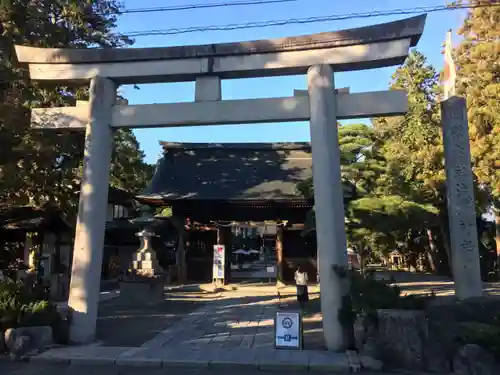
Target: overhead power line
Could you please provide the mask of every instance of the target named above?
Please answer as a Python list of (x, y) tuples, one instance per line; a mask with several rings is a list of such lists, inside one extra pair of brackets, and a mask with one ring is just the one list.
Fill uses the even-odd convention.
[(273, 20), (257, 22), (251, 22), (236, 24), (198, 26), (183, 28), (159, 29), (152, 30), (124, 32), (124, 34), (130, 37), (137, 37), (161, 35), (175, 35), (200, 32), (213, 31), (226, 31), (244, 29), (262, 28), (280, 26), (295, 24), (302, 24), (319, 23), (342, 20), (397, 15), (406, 15), (437, 12), (464, 9), (470, 9), (492, 7), (500, 6), (500, 2), (496, 3), (472, 3), (434, 6), (387, 10), (366, 12), (362, 13), (353, 13), (337, 15), (311, 17), (303, 18), (293, 18), (281, 20)]
[(154, 12), (169, 12), (190, 10), (211, 8), (234, 7), (239, 6), (262, 5), (280, 3), (296, 2), (298, 0), (239, 0), (241, 1), (223, 2), (216, 3), (196, 4), (190, 4), (174, 6), (159, 7), (141, 8), (134, 8), (126, 9), (120, 12), (122, 14), (153, 13)]

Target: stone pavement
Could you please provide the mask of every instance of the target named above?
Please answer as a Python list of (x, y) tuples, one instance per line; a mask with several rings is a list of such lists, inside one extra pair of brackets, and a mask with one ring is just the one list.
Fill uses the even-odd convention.
[(206, 293), (202, 295), (199, 293), (166, 293), (165, 300), (159, 303), (145, 304), (130, 303), (120, 297), (100, 303), (99, 308), (97, 324), (97, 340), (104, 346), (137, 347), (149, 340), (159, 333), (178, 322), (189, 313), (196, 310), (206, 302), (213, 298), (214, 294)]
[(212, 294), (211, 299), (198, 309), (186, 314), (184, 318), (160, 332), (151, 339), (134, 348), (119, 346), (101, 346), (97, 344), (86, 346), (51, 349), (31, 359), (33, 362), (105, 365), (158, 367), (236, 368), (268, 370), (274, 369), (301, 370), (314, 370), (345, 373), (349, 372), (351, 364), (346, 354), (309, 349), (306, 342), (306, 350), (275, 350), (274, 345), (274, 316), (280, 304), (276, 291), (270, 292), (264, 289), (260, 294), (258, 290), (249, 295), (248, 290), (240, 291), (227, 291)]
[[(76, 366), (72, 365), (29, 363), (9, 362), (5, 362), (0, 359), (0, 374), (13, 375), (115, 375), (144, 375), (144, 368), (115, 366)], [(215, 369), (205, 368), (207, 369), (181, 367), (167, 369), (169, 375), (234, 375), (234, 369), (223, 369), (219, 368)], [(238, 375), (262, 375), (270, 372), (249, 368), (251, 369), (238, 369)], [(163, 375), (167, 372), (165, 368), (148, 368), (147, 375)], [(307, 371), (295, 370), (287, 370), (287, 375), (306, 375)], [(390, 373), (392, 374), (383, 373), (386, 375), (419, 375), (415, 373)], [(363, 372), (364, 375), (376, 375), (371, 373)], [(276, 375), (276, 372), (271, 373)]]

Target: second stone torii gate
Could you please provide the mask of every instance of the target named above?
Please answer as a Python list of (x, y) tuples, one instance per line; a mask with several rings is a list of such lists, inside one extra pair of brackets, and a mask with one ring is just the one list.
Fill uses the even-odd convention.
[[(404, 61), (411, 46), (415, 46), (424, 30), (425, 15), (394, 22), (361, 28), (284, 39), (196, 46), (113, 50), (91, 49), (70, 50), (15, 47), (19, 62), (29, 63), (30, 79), (91, 85), (89, 105), (32, 110), (33, 126), (42, 128), (86, 130), (84, 165), (73, 259), (69, 304), (73, 312), (71, 340), (80, 344), (94, 339), (97, 315), (113, 128), (165, 127), (302, 121), (310, 121), (315, 193), (318, 247), (321, 279), (321, 300), (325, 341), (329, 349), (340, 350), (345, 347), (345, 330), (337, 318), (349, 286), (334, 270), (334, 266), (347, 267), (347, 260), (337, 127), (337, 119), (400, 115), (408, 111), (405, 91), (391, 91), (351, 94), (335, 92), (333, 72), (391, 66)], [(221, 100), (221, 79), (275, 76), (307, 73), (308, 94), (282, 98), (235, 100)], [(196, 81), (195, 102), (139, 105), (115, 105), (117, 84), (131, 84), (190, 81)]]

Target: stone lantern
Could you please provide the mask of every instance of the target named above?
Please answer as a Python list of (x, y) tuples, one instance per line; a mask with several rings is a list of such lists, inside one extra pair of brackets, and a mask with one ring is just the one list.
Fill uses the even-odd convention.
[(153, 224), (157, 221), (154, 216), (151, 208), (147, 206), (143, 206), (141, 209), (141, 216), (130, 220), (131, 223), (138, 224), (144, 228), (135, 235), (140, 238), (140, 248), (133, 254), (132, 265), (132, 273), (134, 276), (153, 277), (158, 276), (163, 273), (163, 271), (157, 259), (155, 250), (153, 249), (152, 242), (153, 238), (157, 236), (155, 232), (152, 229)]
[(152, 246), (152, 238), (157, 235), (148, 229), (144, 229), (136, 234), (140, 239), (141, 243), (139, 250), (134, 253), (132, 263), (132, 271), (135, 275), (149, 277), (159, 276), (163, 271), (157, 259), (156, 254)]
[(131, 275), (120, 284), (120, 299), (131, 300), (142, 303), (154, 303), (163, 300), (165, 279), (165, 274), (157, 259), (155, 250), (153, 249), (152, 242), (153, 238), (157, 236), (151, 228), (153, 223), (157, 221), (148, 207), (141, 209), (141, 217), (133, 219), (129, 221), (136, 224), (142, 225), (143, 229), (136, 234), (140, 240), (140, 248), (133, 254), (132, 261)]

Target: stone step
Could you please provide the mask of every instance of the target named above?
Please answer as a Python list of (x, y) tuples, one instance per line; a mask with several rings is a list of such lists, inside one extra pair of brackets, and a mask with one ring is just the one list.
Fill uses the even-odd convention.
[(30, 359), (33, 362), (42, 363), (53, 363), (92, 366), (108, 365), (135, 367), (152, 367), (161, 368), (182, 367), (213, 368), (258, 369), (264, 371), (281, 371), (296, 370), (346, 374), (351, 371), (350, 360), (346, 354), (323, 351), (301, 350), (263, 350), (218, 348), (218, 350), (180, 350), (161, 348), (153, 350), (143, 348), (106, 347), (91, 345), (88, 346), (59, 348), (51, 349)]

